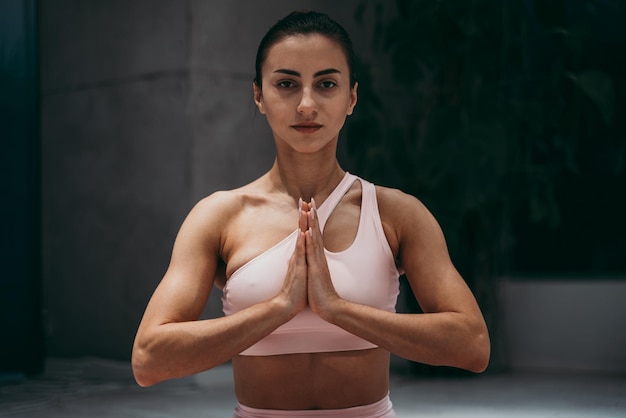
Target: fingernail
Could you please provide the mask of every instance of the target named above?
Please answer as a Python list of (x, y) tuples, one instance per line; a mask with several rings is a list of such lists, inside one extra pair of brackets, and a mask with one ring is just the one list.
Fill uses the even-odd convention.
[(312, 210), (311, 212), (312, 216), (312, 220), (316, 219), (315, 218), (315, 214), (317, 210), (316, 205), (314, 198), (311, 198)]
[(298, 207), (300, 212), (302, 209), (303, 202), (302, 198), (299, 198)]
[(308, 233), (311, 238), (312, 236), (312, 230), (310, 226), (307, 231), (307, 233)]

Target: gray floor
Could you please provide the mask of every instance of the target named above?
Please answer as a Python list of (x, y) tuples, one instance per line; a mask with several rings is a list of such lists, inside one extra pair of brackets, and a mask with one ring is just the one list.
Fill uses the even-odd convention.
[[(77, 360), (49, 360), (45, 374), (35, 379), (24, 379), (4, 375), (0, 384), (0, 417), (32, 418), (87, 417), (230, 417), (235, 402), (232, 390), (231, 368), (223, 366), (192, 377), (164, 383), (148, 388), (140, 388), (133, 381), (128, 364), (98, 359)], [(392, 377), (391, 397), (398, 417), (626, 417), (626, 377), (578, 375), (492, 374), (461, 378), (415, 378), (394, 373)]]

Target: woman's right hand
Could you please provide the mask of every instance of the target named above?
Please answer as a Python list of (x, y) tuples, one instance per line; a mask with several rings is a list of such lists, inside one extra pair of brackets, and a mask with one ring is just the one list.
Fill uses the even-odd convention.
[(307, 213), (310, 209), (307, 203), (301, 202), (299, 210), (299, 229), (295, 249), (289, 261), (286, 277), (280, 293), (277, 297), (287, 302), (288, 309), (292, 311), (293, 316), (302, 311), (307, 305), (307, 267), (306, 258), (305, 235), (309, 227)]

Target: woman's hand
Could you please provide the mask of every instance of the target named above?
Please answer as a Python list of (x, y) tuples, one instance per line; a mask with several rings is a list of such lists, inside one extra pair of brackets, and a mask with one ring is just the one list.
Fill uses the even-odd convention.
[(324, 318), (332, 304), (340, 299), (333, 285), (327, 263), (326, 257), (324, 251), (324, 245), (322, 233), (320, 228), (314, 199), (308, 204), (305, 203), (304, 209), (308, 209), (306, 216), (308, 229), (305, 235), (305, 239), (307, 275), (308, 303), (312, 311)]
[(328, 313), (332, 303), (340, 299), (333, 286), (324, 251), (324, 246), (322, 234), (319, 223), (314, 199), (310, 203), (299, 201), (299, 234), (294, 251), (289, 261), (287, 274), (279, 297), (287, 300), (295, 315), (308, 305), (314, 312), (324, 319), (324, 314)]
[(307, 212), (310, 210), (309, 205), (301, 201), (299, 212), (299, 233), (294, 251), (289, 261), (287, 273), (282, 289), (278, 297), (287, 302), (288, 307), (294, 316), (301, 311), (307, 306), (307, 279), (306, 240), (306, 235), (308, 227)]

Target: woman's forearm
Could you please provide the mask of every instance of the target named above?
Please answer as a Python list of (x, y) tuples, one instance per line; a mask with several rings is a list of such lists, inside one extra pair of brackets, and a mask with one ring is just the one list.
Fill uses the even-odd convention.
[(371, 307), (340, 300), (326, 317), (328, 321), (401, 357), (414, 361), (432, 365), (443, 365), (461, 368), (476, 372), (484, 371), (489, 361), (490, 347), (488, 333), (482, 318), (458, 312), (445, 312), (421, 314), (401, 314), (384, 311)]
[(229, 316), (211, 319), (182, 322), (174, 322), (151, 326), (147, 326), (139, 331), (133, 348), (132, 359), (132, 367), (137, 382), (142, 386), (149, 386), (168, 379), (186, 376), (208, 370), (229, 360), (273, 331), (293, 316), (280, 300), (274, 299), (269, 301), (255, 305)]

